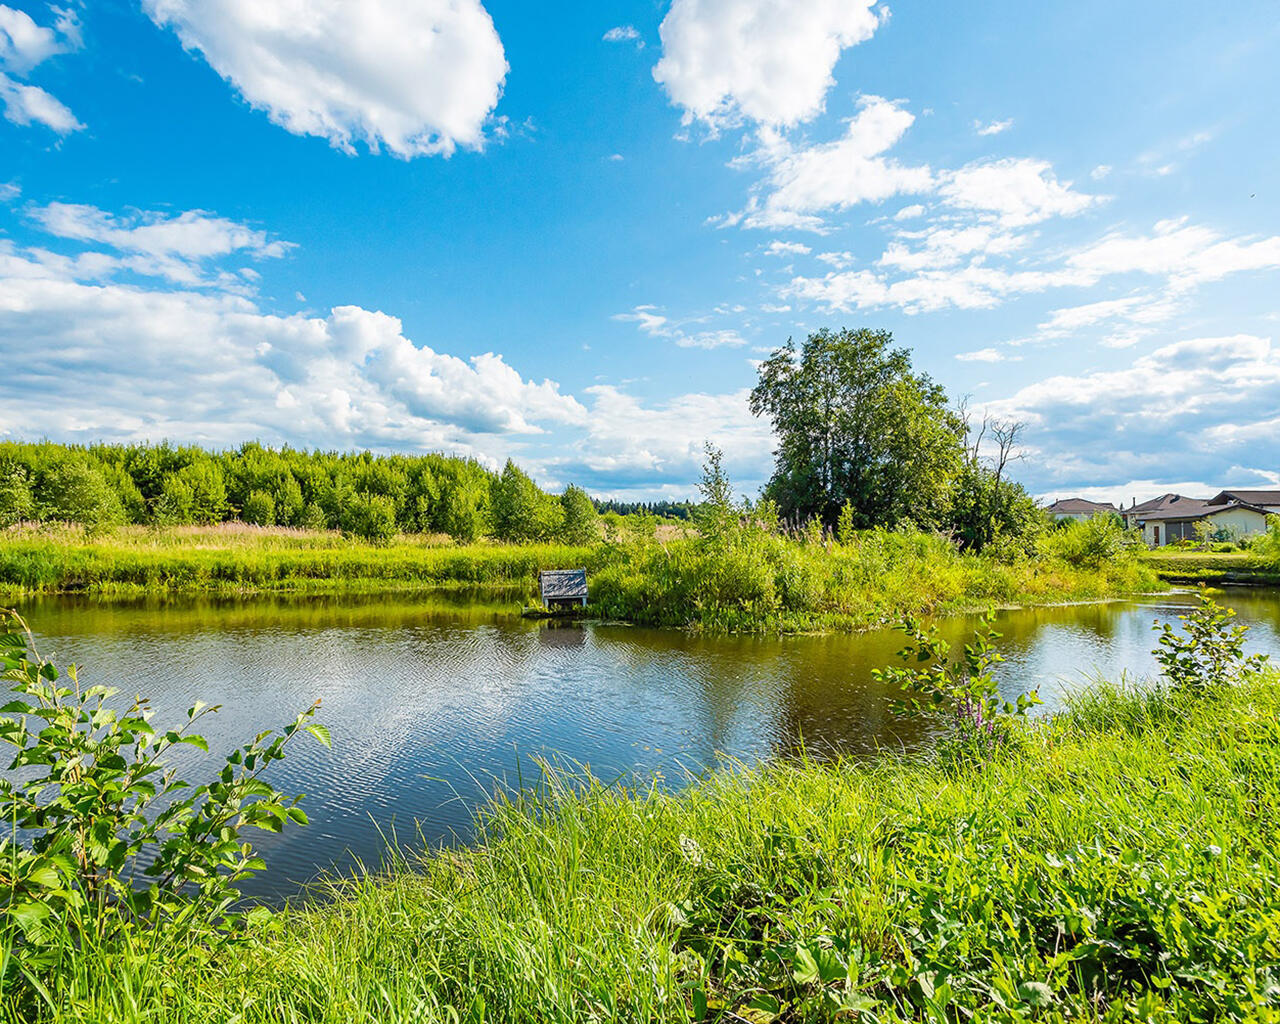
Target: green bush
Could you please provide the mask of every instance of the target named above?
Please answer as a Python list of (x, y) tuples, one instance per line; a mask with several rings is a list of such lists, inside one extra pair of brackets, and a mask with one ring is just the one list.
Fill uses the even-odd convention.
[(102, 472), (88, 463), (72, 458), (51, 467), (39, 482), (36, 494), (41, 519), (77, 523), (94, 533), (119, 524), (125, 521), (124, 508), (118, 495), (109, 485)]
[(254, 490), (247, 496), (242, 507), (240, 517), (245, 523), (261, 526), (270, 526), (276, 523), (276, 508), (274, 498), (264, 490)]
[(1048, 557), (1057, 558), (1073, 566), (1095, 569), (1111, 564), (1132, 561), (1143, 548), (1141, 537), (1136, 531), (1126, 528), (1121, 517), (1113, 513), (1095, 515), (1083, 520), (1064, 521), (1041, 537), (1039, 543), (1039, 550)]
[(25, 1005), (33, 1020), (38, 997), (56, 985), (59, 966), (69, 956), (141, 929), (163, 929), (167, 937), (217, 944), (236, 923), (237, 884), (264, 866), (243, 834), (250, 826), (278, 832), (289, 822), (307, 823), (297, 799), (286, 800), (262, 779), (263, 771), (282, 758), (292, 737), (303, 729), (328, 745), (328, 730), (312, 722), (318, 702), (277, 735), (268, 731), (231, 753), (216, 780), (191, 788), (166, 763), (182, 743), (208, 751), (207, 742), (192, 729), (217, 707), (192, 706), (181, 725), (167, 731), (154, 728), (146, 699), (116, 703), (117, 690), (100, 685), (82, 686), (74, 665), (64, 674), (38, 654), (24, 622), (11, 612), (0, 615), (0, 677), (17, 697), (0, 708), (0, 742), (15, 750), (8, 775), (0, 779), (0, 817), (10, 828), (0, 839), (0, 950), (0, 988), (8, 1005)]
[(366, 492), (358, 495), (346, 510), (342, 523), (344, 532), (368, 542), (378, 544), (386, 544), (396, 536), (396, 507), (393, 499), (385, 495)]

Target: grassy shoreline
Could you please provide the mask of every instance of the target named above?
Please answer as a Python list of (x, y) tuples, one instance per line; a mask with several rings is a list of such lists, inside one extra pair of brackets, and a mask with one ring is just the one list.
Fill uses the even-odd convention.
[(1088, 567), (1045, 556), (1004, 560), (961, 552), (943, 538), (928, 534), (867, 530), (840, 544), (745, 530), (717, 545), (686, 537), (584, 546), (549, 544), (509, 545), (482, 543), (459, 546), (437, 537), (403, 538), (379, 547), (331, 533), (237, 526), (159, 531), (133, 527), (96, 539), (70, 529), (10, 531), (0, 539), (0, 600), (51, 593), (80, 593), (127, 598), (155, 594), (304, 594), (406, 592), (455, 587), (523, 587), (532, 602), (539, 568), (584, 566), (591, 576), (592, 616), (653, 626), (701, 629), (718, 632), (800, 632), (855, 631), (895, 621), (907, 614), (956, 614), (991, 606), (1055, 604), (1130, 596), (1162, 589), (1156, 575), (1132, 556)]
[(541, 797), (498, 801), (485, 812), (478, 845), (401, 861), (387, 872), (335, 886), (324, 903), (285, 910), (218, 952), (135, 933), (126, 944), (86, 950), (65, 965), (45, 1019), (52, 1021), (425, 1022), (927, 1020), (1277, 1020), (1280, 1016), (1280, 678), (1268, 674), (1198, 699), (1100, 688), (983, 765), (934, 759), (781, 763), (717, 773), (678, 792), (628, 791), (552, 777)]
[(1280, 568), (1272, 561), (1248, 551), (1216, 552), (1171, 549), (1165, 548), (1148, 552), (1143, 556), (1146, 562), (1163, 581), (1182, 584), (1189, 583), (1280, 586)]

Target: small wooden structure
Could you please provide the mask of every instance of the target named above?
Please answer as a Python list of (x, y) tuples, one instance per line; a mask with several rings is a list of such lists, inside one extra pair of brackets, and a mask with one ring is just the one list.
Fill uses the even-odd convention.
[(539, 586), (542, 603), (548, 610), (562, 610), (587, 606), (588, 588), (585, 568), (567, 569), (547, 570), (539, 572)]

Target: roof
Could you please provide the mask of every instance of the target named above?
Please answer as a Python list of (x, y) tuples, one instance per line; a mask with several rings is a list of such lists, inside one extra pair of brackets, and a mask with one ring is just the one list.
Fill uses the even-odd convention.
[(1224, 490), (1207, 502), (1212, 505), (1222, 505), (1234, 501), (1242, 504), (1262, 506), (1280, 506), (1280, 490)]
[(1047, 508), (1050, 513), (1073, 514), (1092, 512), (1119, 512), (1118, 508), (1110, 503), (1095, 502), (1076, 497), (1056, 500)]
[(1183, 520), (1187, 521), (1202, 519), (1228, 511), (1239, 509), (1257, 512), (1265, 516), (1278, 514), (1260, 506), (1241, 502), (1232, 501), (1226, 504), (1216, 505), (1202, 502), (1198, 508), (1172, 508), (1146, 513), (1141, 516), (1141, 521), (1172, 521)]
[(539, 581), (541, 596), (544, 602), (553, 599), (579, 599), (588, 597), (586, 568), (572, 569), (547, 570), (539, 572)]
[(1166, 493), (1155, 498), (1136, 504), (1125, 510), (1126, 514), (1154, 512), (1174, 508), (1181, 510), (1193, 509), (1204, 506), (1207, 502), (1203, 499), (1189, 497), (1173, 493)]

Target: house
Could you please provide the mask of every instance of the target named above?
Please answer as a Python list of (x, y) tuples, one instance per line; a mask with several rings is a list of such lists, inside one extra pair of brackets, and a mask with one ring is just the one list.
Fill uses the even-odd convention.
[(1121, 513), (1127, 528), (1138, 528), (1147, 515), (1151, 513), (1171, 511), (1193, 512), (1201, 509), (1209, 503), (1204, 499), (1189, 497), (1174, 493), (1167, 493), (1140, 503), (1135, 501), (1128, 509), (1123, 509)]
[(1093, 502), (1082, 498), (1056, 499), (1045, 511), (1056, 520), (1084, 520), (1100, 514), (1119, 513), (1120, 509), (1110, 503)]
[(1280, 492), (1223, 492), (1209, 501), (1189, 499), (1135, 515), (1133, 521), (1142, 530), (1144, 539), (1151, 548), (1186, 540), (1200, 540), (1201, 524), (1207, 524), (1208, 531), (1238, 540), (1266, 532), (1270, 518), (1280, 514), (1280, 509), (1238, 500), (1231, 494), (1280, 495)]
[(1223, 505), (1233, 501), (1243, 505), (1249, 505), (1262, 508), (1269, 512), (1280, 513), (1280, 490), (1225, 490), (1207, 501), (1209, 505)]
[(541, 600), (545, 607), (552, 610), (586, 606), (588, 597), (587, 577), (585, 568), (574, 569), (547, 570), (539, 572), (539, 584)]

